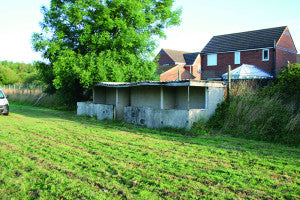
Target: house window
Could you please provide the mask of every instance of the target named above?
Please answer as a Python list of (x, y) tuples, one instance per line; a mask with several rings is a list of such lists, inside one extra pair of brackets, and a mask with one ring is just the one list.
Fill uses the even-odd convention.
[(266, 49), (262, 50), (262, 61), (268, 61), (269, 59), (269, 49)]
[(202, 65), (198, 64), (198, 73), (201, 73), (201, 66)]
[(234, 64), (240, 64), (240, 52), (235, 52), (234, 55)]
[(217, 64), (217, 54), (209, 54), (211, 55), (207, 55), (207, 66), (216, 66)]

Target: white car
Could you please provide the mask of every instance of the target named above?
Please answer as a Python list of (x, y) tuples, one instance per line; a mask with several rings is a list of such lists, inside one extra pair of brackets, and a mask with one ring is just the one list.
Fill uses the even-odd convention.
[(0, 114), (8, 115), (9, 113), (9, 104), (7, 99), (5, 95), (1, 89), (0, 90)]

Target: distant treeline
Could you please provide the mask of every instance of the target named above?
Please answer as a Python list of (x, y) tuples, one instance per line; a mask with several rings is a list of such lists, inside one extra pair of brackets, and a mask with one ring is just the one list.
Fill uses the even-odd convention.
[(38, 73), (34, 64), (18, 63), (19, 62), (16, 63), (8, 61), (0, 61), (0, 85), (15, 84), (37, 83), (41, 83)]

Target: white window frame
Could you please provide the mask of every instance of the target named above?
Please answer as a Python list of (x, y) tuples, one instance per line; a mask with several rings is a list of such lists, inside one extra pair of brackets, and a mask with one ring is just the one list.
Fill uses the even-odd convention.
[(207, 55), (207, 66), (216, 66), (217, 64), (217, 54), (211, 54)]
[(240, 60), (241, 60), (240, 57), (240, 52), (234, 52), (234, 64), (240, 64), (241, 63)]
[(198, 64), (198, 73), (201, 73), (201, 64)]
[[(262, 52), (262, 61), (269, 61), (269, 49), (263, 49)], [(264, 52), (267, 51), (267, 58), (264, 57)]]

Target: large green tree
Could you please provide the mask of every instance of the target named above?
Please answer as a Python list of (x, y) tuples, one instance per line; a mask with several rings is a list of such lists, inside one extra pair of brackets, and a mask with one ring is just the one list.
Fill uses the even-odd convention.
[(130, 81), (153, 80), (157, 78), (155, 74), (156, 67), (155, 63), (151, 60), (153, 50), (157, 47), (157, 39), (160, 37), (165, 37), (164, 30), (169, 27), (180, 23), (180, 9), (173, 9), (174, 0), (51, 0), (50, 8), (42, 7), (42, 11), (44, 15), (44, 19), (41, 24), (42, 28), (42, 33), (34, 33), (32, 38), (34, 50), (41, 52), (47, 62), (38, 62), (38, 68), (42, 75), (44, 80), (49, 86), (49, 91), (56, 92), (61, 90), (65, 97), (68, 92), (71, 98), (68, 103), (71, 104), (82, 98), (83, 88), (89, 88), (93, 87), (94, 83), (101, 81)]

